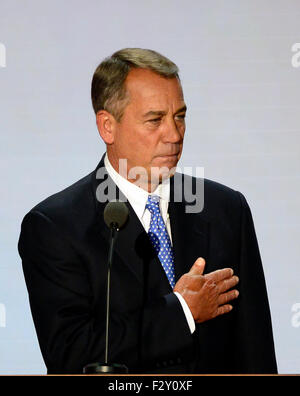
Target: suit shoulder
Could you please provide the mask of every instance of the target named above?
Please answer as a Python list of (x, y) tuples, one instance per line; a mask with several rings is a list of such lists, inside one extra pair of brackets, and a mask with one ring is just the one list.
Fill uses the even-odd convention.
[(236, 190), (228, 186), (212, 180), (208, 179), (204, 179), (204, 183), (205, 193), (210, 196), (209, 197), (213, 196), (220, 199), (226, 199), (235, 201), (236, 200), (240, 201), (240, 196), (239, 198), (240, 193)]
[(29, 213), (35, 212), (39, 212), (45, 215), (55, 222), (59, 222), (65, 218), (75, 216), (75, 218), (81, 217), (83, 218), (87, 216), (89, 212), (93, 211), (94, 207), (94, 201), (92, 191), (92, 177), (95, 172), (92, 172), (64, 189), (48, 197), (33, 207)]
[(183, 174), (176, 173), (176, 180), (174, 177), (174, 191), (180, 191), (192, 201), (197, 197), (198, 201), (203, 202), (202, 208), (203, 214), (210, 214), (214, 213), (217, 215), (221, 213), (226, 213), (230, 214), (235, 213), (239, 213), (242, 206), (245, 200), (244, 196), (238, 191), (228, 186), (206, 178), (201, 178)]
[(220, 216), (225, 216), (230, 221), (240, 221), (240, 218), (242, 206), (242, 201), (244, 197), (240, 192), (230, 187), (215, 181), (209, 179), (205, 179), (204, 184), (204, 212), (209, 213), (215, 218), (217, 218)]
[(202, 186), (205, 194), (208, 198), (212, 199), (213, 198), (223, 200), (235, 201), (236, 200), (240, 201), (240, 197), (241, 193), (237, 191), (230, 187), (215, 181), (205, 178), (200, 178), (192, 176), (186, 174), (182, 174), (176, 173), (177, 180), (173, 180), (175, 184), (180, 179), (180, 186), (187, 189), (191, 188), (195, 192)]

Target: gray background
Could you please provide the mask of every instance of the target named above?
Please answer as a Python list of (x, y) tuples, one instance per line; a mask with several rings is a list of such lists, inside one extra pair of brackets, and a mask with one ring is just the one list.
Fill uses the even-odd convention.
[(204, 166), (206, 177), (228, 185), (240, 191), (246, 196), (252, 210), (263, 261), (270, 301), (279, 371), (283, 373), (300, 373), (300, 345), (299, 294), (300, 272), (298, 261), (300, 246), (299, 240), (300, 146), (299, 87), (300, 69), (292, 65), (292, 45), (300, 40), (300, 2), (283, 0), (229, 0), (181, 1), (175, 0), (123, 1), (69, 0), (65, 2), (54, 0), (0, 0), (0, 42), (6, 46), (6, 68), (0, 68), (0, 156), (1, 171), (0, 200), (0, 374), (16, 374), (45, 373), (45, 368), (39, 349), (29, 308), (26, 288), (16, 247), (22, 218), (29, 209), (49, 195), (66, 187), (95, 168), (105, 148), (97, 133), (90, 98), (90, 81), (95, 68), (104, 57), (123, 47), (153, 48), (171, 58), (179, 65), (188, 109), (186, 141), (181, 166)]

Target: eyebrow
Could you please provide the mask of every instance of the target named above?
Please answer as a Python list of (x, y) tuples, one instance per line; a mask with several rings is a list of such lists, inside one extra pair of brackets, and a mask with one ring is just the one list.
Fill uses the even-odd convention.
[[(143, 115), (143, 118), (146, 118), (152, 116), (163, 116), (167, 114), (166, 111), (164, 111), (156, 110), (158, 111), (152, 110)], [(185, 112), (187, 111), (187, 107), (185, 104), (184, 106), (177, 110), (174, 115), (178, 114), (179, 113)]]

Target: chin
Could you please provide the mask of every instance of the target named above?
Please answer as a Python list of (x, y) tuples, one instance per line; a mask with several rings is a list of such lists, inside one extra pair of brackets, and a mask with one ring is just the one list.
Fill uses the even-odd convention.
[(151, 175), (152, 179), (154, 179), (160, 182), (165, 179), (172, 177), (175, 173), (176, 172), (177, 160), (176, 161), (172, 160), (173, 161), (168, 160), (170, 161), (158, 161), (154, 164), (152, 165), (151, 170)]
[(175, 167), (176, 168), (178, 162), (178, 158), (177, 156), (174, 156), (170, 157), (162, 157), (159, 161), (159, 168), (169, 168), (167, 169), (171, 170)]

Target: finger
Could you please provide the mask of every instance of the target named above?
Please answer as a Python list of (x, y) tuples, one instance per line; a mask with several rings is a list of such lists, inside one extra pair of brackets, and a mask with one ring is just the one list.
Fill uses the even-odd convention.
[(218, 303), (220, 306), (227, 303), (232, 300), (237, 298), (239, 294), (239, 293), (237, 290), (233, 290), (226, 293), (221, 294), (218, 298)]
[(232, 309), (233, 308), (232, 305), (228, 304), (226, 304), (221, 306), (217, 309), (216, 314), (215, 316), (219, 316), (230, 312)]
[(238, 284), (239, 280), (240, 279), (236, 276), (233, 276), (233, 277), (226, 279), (218, 283), (219, 292), (222, 293), (223, 293), (230, 289)]
[(206, 278), (210, 280), (212, 280), (217, 283), (225, 279), (229, 278), (233, 276), (233, 270), (230, 268), (226, 268), (224, 269), (220, 269), (205, 275)]
[(197, 259), (191, 268), (189, 272), (189, 274), (196, 275), (202, 275), (204, 271), (205, 265), (205, 260), (201, 257)]

